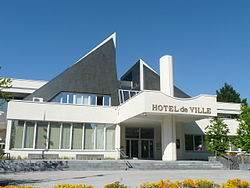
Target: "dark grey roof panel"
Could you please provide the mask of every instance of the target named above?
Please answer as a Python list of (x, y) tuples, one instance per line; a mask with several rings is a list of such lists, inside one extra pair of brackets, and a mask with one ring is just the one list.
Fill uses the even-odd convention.
[[(144, 64), (147, 64), (143, 61), (144, 62), (143, 66), (143, 70), (139, 70), (141, 69), (140, 62), (142, 60), (138, 60), (121, 78), (121, 80), (133, 81), (134, 82), (140, 84), (140, 72), (143, 71), (143, 75), (144, 89), (147, 90), (160, 90), (160, 76), (154, 71), (149, 68)], [(180, 98), (189, 98), (191, 97), (175, 86), (174, 87), (174, 96)], [(130, 79), (130, 74), (132, 73), (132, 77)], [(140, 86), (136, 89), (140, 90)], [(127, 79), (128, 77), (129, 79)]]
[(33, 97), (40, 97), (44, 99), (44, 101), (49, 101), (55, 96), (62, 91), (67, 92), (96, 94), (111, 95), (111, 104), (114, 106), (119, 105), (118, 94), (118, 86), (116, 66), (116, 61), (115, 63), (116, 56), (114, 40), (115, 39), (111, 38), (110, 39), (93, 51), (66, 70), (60, 74), (43, 86), (30, 95), (25, 98), (25, 100), (32, 100)]

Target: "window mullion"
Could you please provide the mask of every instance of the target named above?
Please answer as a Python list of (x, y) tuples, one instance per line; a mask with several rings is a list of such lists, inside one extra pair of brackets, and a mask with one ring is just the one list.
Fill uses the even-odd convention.
[(72, 149), (72, 145), (73, 133), (73, 123), (69, 124), (71, 125), (70, 128), (70, 138), (69, 149), (71, 150)]
[(94, 134), (94, 150), (96, 150), (96, 136), (97, 130), (96, 132), (97, 127), (95, 123)]
[(84, 146), (85, 132), (85, 124), (83, 124), (82, 129), (82, 150), (84, 150)]
[(104, 150), (106, 150), (106, 125), (104, 125), (104, 143), (103, 141), (104, 145)]
[(195, 137), (196, 136), (192, 135), (193, 141), (193, 151), (195, 151)]
[(59, 149), (63, 148), (62, 147), (62, 122), (60, 125), (60, 135), (59, 139), (60, 137), (59, 142)]
[(46, 150), (50, 149), (49, 148), (49, 141), (50, 137), (49, 139), (50, 133), (50, 122), (48, 122), (47, 131), (46, 145)]
[[(25, 144), (24, 141), (25, 143), (25, 139), (26, 133), (25, 135), (26, 129), (26, 121), (24, 121), (23, 135), (22, 142), (22, 147), (23, 149)], [(18, 123), (19, 123), (19, 122), (18, 121)]]
[(36, 141), (37, 125), (37, 122), (35, 122), (34, 129), (33, 135), (34, 133), (33, 138), (33, 149), (35, 149)]

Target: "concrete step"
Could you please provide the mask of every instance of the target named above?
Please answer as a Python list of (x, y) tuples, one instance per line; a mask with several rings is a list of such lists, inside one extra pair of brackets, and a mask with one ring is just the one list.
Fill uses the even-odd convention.
[[(198, 161), (173, 161), (173, 162), (146, 160), (130, 160), (128, 161), (132, 166), (134, 168), (129, 168), (129, 170), (177, 170), (175, 169), (184, 170), (196, 169), (199, 170), (220, 170), (224, 169), (223, 165), (222, 164), (218, 162)], [(94, 170), (92, 171), (99, 170), (123, 170), (128, 169), (128, 167), (123, 160), (111, 160), (107, 161), (103, 160), (69, 160), (68, 163), (69, 168), (65, 169), (66, 170), (76, 171), (89, 170)]]

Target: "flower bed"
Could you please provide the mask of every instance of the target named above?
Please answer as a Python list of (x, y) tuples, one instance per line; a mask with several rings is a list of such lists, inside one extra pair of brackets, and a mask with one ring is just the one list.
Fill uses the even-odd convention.
[[(144, 183), (139, 186), (139, 188), (250, 188), (250, 184), (248, 181), (244, 181), (240, 179), (229, 180), (225, 183), (221, 184), (217, 184), (212, 181), (204, 180), (194, 180), (188, 179), (181, 182), (177, 181), (178, 182), (172, 182), (169, 180), (162, 180), (158, 182), (154, 183)], [(93, 188), (93, 186), (89, 185), (81, 185), (83, 184), (77, 185), (64, 184), (62, 185), (57, 185), (52, 188)], [(127, 186), (122, 184), (119, 183), (121, 182), (115, 182), (111, 184), (109, 184), (104, 186), (104, 188), (127, 188)], [(38, 188), (40, 187), (24, 186), (3, 186), (5, 187), (0, 186), (0, 188)]]

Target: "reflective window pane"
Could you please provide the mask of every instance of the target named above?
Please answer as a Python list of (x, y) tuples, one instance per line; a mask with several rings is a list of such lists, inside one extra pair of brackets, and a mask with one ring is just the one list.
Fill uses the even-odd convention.
[(90, 104), (93, 105), (97, 105), (97, 101), (96, 98), (98, 98), (94, 95), (91, 95), (90, 98)]
[(121, 89), (119, 92), (120, 97), (119, 95), (120, 99), (120, 102), (123, 103), (124, 102), (123, 97), (123, 93)]
[(104, 96), (104, 106), (110, 106), (110, 97), (108, 96)]
[(123, 91), (124, 101), (124, 102), (129, 99), (129, 92), (127, 91)]
[(34, 132), (34, 130), (35, 122), (33, 122), (27, 121), (26, 124), (25, 137), (24, 144), (24, 148), (33, 148)]
[(139, 138), (139, 128), (126, 128), (126, 132), (125, 135), (126, 133), (126, 138)]
[(195, 144), (195, 150), (198, 151), (202, 151), (203, 149), (202, 140), (202, 136), (194, 136)]
[(193, 136), (191, 135), (185, 135), (185, 149), (188, 150), (193, 150), (194, 149), (193, 146), (194, 146), (193, 143)]
[(153, 139), (154, 137), (154, 129), (152, 128), (141, 128), (141, 138)]
[(80, 94), (76, 94), (76, 104), (82, 104), (82, 95)]
[(62, 103), (67, 103), (67, 93), (62, 93), (61, 102)]
[(62, 94), (61, 93), (58, 95), (53, 99), (52, 98), (52, 102), (56, 102), (60, 103), (61, 102)]
[(36, 149), (46, 149), (47, 141), (47, 134), (48, 122), (37, 122), (36, 140)]
[(131, 98), (132, 97), (137, 94), (135, 93), (137, 92), (132, 91), (130, 93)]
[(115, 125), (106, 125), (106, 150), (114, 150), (115, 148)]
[(62, 130), (62, 139), (61, 148), (64, 149), (69, 149), (70, 145), (70, 127), (71, 127), (69, 123), (63, 123)]
[(84, 144), (84, 149), (94, 149), (94, 134), (95, 124), (85, 124), (85, 129)]
[(60, 135), (60, 123), (56, 122), (50, 122), (50, 134), (49, 139), (50, 137), (49, 144), (49, 149), (59, 149)]
[(68, 102), (69, 104), (73, 104), (73, 94), (72, 93), (68, 93)]
[(85, 105), (89, 105), (89, 95), (82, 95), (83, 97), (83, 104)]
[(83, 125), (80, 123), (73, 123), (73, 133), (72, 137), (73, 135), (72, 144), (72, 149), (82, 149), (82, 139)]
[(15, 120), (13, 121), (12, 122), (12, 127), (11, 136), (11, 140), (10, 147), (13, 148), (22, 148), (22, 143), (23, 133), (24, 125), (24, 121), (21, 121)]
[(100, 124), (96, 126), (96, 149), (104, 149), (104, 125), (100, 125)]

